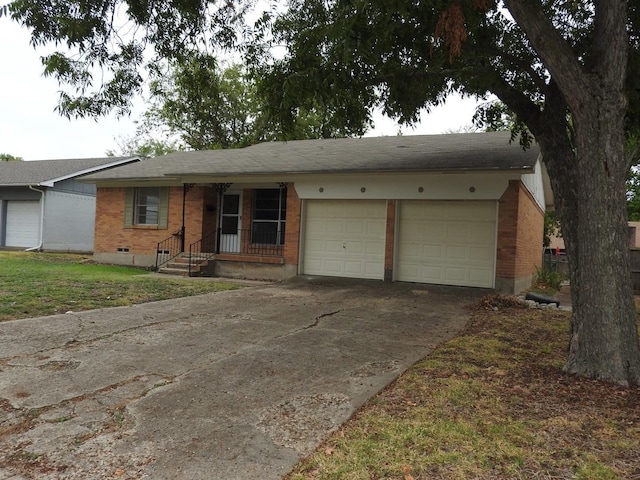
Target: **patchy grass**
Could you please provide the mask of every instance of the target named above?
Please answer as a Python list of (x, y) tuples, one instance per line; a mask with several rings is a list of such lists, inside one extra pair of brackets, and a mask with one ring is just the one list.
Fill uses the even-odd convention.
[(239, 285), (175, 278), (152, 278), (147, 275), (148, 270), (131, 267), (93, 264), (88, 261), (91, 257), (81, 255), (14, 252), (0, 252), (0, 321), (48, 315), (106, 307), (122, 306), (239, 288)]
[(523, 309), (489, 297), (478, 304), (465, 331), (440, 347), (373, 399), (308, 458), (299, 463), (287, 478), (291, 480), (314, 479), (358, 480), (371, 479), (572, 479), (585, 480), (640, 479), (640, 389), (624, 389), (608, 384), (567, 376), (562, 371), (568, 342), (569, 314), (557, 311)]

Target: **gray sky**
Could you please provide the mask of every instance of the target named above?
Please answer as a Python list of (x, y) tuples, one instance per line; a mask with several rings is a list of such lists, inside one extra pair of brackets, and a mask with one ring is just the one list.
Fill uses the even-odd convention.
[[(0, 19), (0, 62), (2, 66), (0, 76), (0, 152), (22, 157), (26, 160), (102, 157), (108, 149), (117, 149), (116, 138), (132, 136), (135, 129), (133, 122), (141, 112), (140, 107), (128, 118), (107, 117), (98, 119), (69, 120), (58, 115), (54, 110), (57, 103), (59, 87), (55, 80), (43, 77), (40, 56), (52, 52), (47, 49), (34, 50), (29, 44), (29, 32), (5, 17)], [(470, 124), (476, 104), (475, 100), (454, 98), (448, 101), (446, 106), (435, 108), (431, 114), (422, 116), (422, 121), (416, 128), (402, 127), (402, 133), (406, 135), (440, 133)], [(374, 117), (376, 128), (366, 136), (395, 135), (400, 131), (397, 123), (377, 113)]]

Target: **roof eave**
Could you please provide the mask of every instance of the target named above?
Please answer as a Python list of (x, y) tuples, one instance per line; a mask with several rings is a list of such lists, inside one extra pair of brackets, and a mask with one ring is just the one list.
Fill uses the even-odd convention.
[(533, 172), (535, 166), (524, 165), (506, 168), (497, 167), (476, 169), (466, 168), (432, 169), (377, 169), (373, 170), (351, 169), (334, 169), (310, 171), (300, 170), (295, 170), (268, 172), (253, 172), (249, 171), (239, 172), (206, 172), (168, 173), (161, 176), (120, 177), (86, 178), (78, 180), (87, 183), (99, 184), (105, 186), (109, 184), (129, 184), (159, 182), (195, 183), (200, 177), (208, 182), (215, 178), (221, 179), (251, 177), (265, 178), (274, 177), (282, 177), (318, 175), (355, 175), (370, 174), (374, 175), (387, 174), (415, 174), (420, 173), (429, 174), (497, 173), (502, 172), (512, 174), (524, 174)]
[(133, 156), (116, 161), (101, 165), (100, 166), (92, 167), (51, 179), (41, 182), (37, 185), (42, 186), (53, 187), (55, 183), (69, 179), (86, 175), (108, 169), (120, 166), (124, 164), (130, 163), (141, 160), (141, 156)]
[(165, 177), (176, 178), (217, 177), (223, 178), (228, 177), (253, 176), (296, 175), (357, 174), (383, 174), (396, 173), (398, 174), (409, 173), (413, 174), (418, 173), (481, 173), (485, 172), (490, 173), (500, 172), (517, 173), (532, 173), (535, 169), (534, 165), (529, 166), (525, 165), (505, 168), (500, 167), (480, 168), (476, 169), (467, 167), (461, 168), (435, 169), (421, 169), (417, 168), (397, 169), (372, 169), (368, 170), (358, 169), (338, 169), (316, 170), (312, 171), (304, 170), (294, 170), (265, 172), (259, 171), (229, 172), (200, 172), (178, 173), (165, 174)]
[(145, 184), (158, 183), (162, 185), (168, 185), (174, 183), (182, 183), (180, 177), (174, 177), (163, 176), (159, 177), (139, 177), (117, 178), (110, 178), (88, 179), (87, 178), (79, 179), (82, 183), (96, 184), (98, 186), (134, 186), (143, 183)]

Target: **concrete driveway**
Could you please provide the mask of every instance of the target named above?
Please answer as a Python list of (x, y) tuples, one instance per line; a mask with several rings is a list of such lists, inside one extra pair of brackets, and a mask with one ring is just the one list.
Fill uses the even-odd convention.
[(467, 322), (467, 306), (485, 292), (467, 289), (438, 289), (424, 286), (313, 277), (301, 277), (288, 282), (162, 302), (0, 323), (0, 479), (116, 478), (187, 479), (278, 479), (350, 416), (354, 411), (412, 364), (429, 353), (433, 347), (456, 334)]

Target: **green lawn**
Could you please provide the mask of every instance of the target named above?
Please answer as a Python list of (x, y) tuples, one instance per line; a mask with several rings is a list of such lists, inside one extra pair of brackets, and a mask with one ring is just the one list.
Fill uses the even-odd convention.
[(150, 278), (148, 270), (132, 267), (93, 264), (88, 256), (65, 254), (32, 253), (24, 252), (0, 252), (0, 321), (47, 315), (106, 307), (121, 306), (239, 288), (237, 285), (207, 281), (198, 281), (180, 278)]

